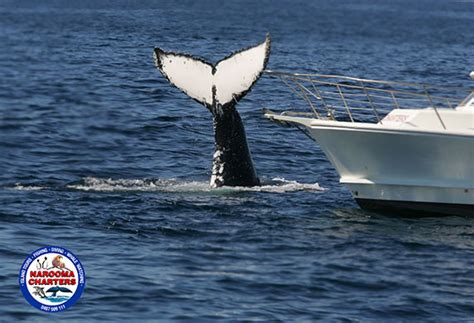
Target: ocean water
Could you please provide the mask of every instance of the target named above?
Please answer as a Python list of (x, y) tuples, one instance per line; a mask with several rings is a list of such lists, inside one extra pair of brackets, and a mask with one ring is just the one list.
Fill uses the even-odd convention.
[[(153, 66), (152, 47), (191, 53), (215, 62), (232, 51), (261, 42), (268, 31), (272, 37), (272, 52), (268, 67), (274, 70), (346, 74), (363, 77), (473, 87), (467, 76), (474, 67), (474, 2), (434, 0), (404, 1), (135, 1), (1, 1), (0, 7), (0, 321), (47, 321), (53, 319), (78, 321), (235, 320), (330, 321), (474, 321), (474, 218), (452, 217), (420, 218), (371, 213), (359, 209), (318, 146), (295, 129), (282, 129), (262, 118), (263, 107), (279, 110), (303, 107), (279, 81), (264, 76), (239, 105), (258, 174), (264, 181), (264, 187), (209, 189), (214, 134), (209, 112), (168, 84)], [(78, 255), (85, 269), (88, 283), (80, 300), (65, 312), (48, 314), (31, 307), (22, 296), (17, 282), (20, 266), (30, 252), (47, 245), (60, 245)]]

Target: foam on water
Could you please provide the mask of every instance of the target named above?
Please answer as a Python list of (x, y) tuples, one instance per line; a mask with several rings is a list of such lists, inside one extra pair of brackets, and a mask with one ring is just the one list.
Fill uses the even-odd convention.
[[(245, 191), (280, 193), (300, 191), (325, 191), (326, 189), (322, 187), (317, 183), (300, 183), (296, 181), (287, 180), (283, 178), (277, 177), (270, 180), (263, 180), (263, 185), (255, 187), (226, 187), (212, 188), (207, 181), (183, 181), (175, 179), (117, 179), (105, 178), (87, 177), (77, 183), (66, 185), (67, 189), (84, 191), (101, 192), (141, 191), (146, 192), (191, 192), (228, 193)], [(32, 185), (17, 183), (12, 189), (28, 191), (37, 190), (54, 189), (56, 188), (42, 185)]]
[(86, 191), (111, 192), (120, 191), (138, 191), (179, 192), (201, 192), (220, 193), (244, 191), (269, 192), (276, 193), (280, 193), (298, 191), (324, 191), (325, 189), (320, 187), (318, 183), (300, 183), (296, 181), (289, 181), (283, 178), (274, 178), (270, 181), (264, 181), (264, 185), (256, 187), (224, 187), (214, 188), (210, 187), (209, 182), (199, 181), (182, 181), (174, 179), (104, 179), (92, 177), (86, 177), (81, 183), (68, 185), (67, 188), (72, 189)]
[(39, 186), (31, 185), (16, 183), (13, 189), (18, 190), (29, 191), (42, 190), (48, 188), (44, 186)]

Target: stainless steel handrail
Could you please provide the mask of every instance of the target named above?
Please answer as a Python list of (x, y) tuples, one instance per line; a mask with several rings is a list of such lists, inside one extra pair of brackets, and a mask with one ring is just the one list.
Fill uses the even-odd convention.
[[(392, 109), (409, 108), (418, 108), (423, 103), (429, 105), (434, 111), (443, 128), (447, 128), (437, 108), (454, 108), (461, 99), (452, 95), (461, 92), (473, 92), (474, 90), (460, 87), (444, 86), (415, 83), (376, 80), (345, 76), (325, 74), (311, 74), (291, 73), (266, 70), (267, 75), (278, 78), (284, 83), (296, 94), (307, 103), (317, 118), (323, 117), (317, 108), (323, 106), (328, 113), (328, 117), (334, 118), (334, 108), (340, 107), (349, 118), (351, 122), (355, 122), (355, 116), (352, 110), (361, 111), (370, 111), (378, 123), (382, 123), (383, 116), (380, 112), (386, 113), (387, 106)], [(442, 94), (448, 90), (451, 96), (438, 95), (438, 92)], [(433, 94), (435, 89), (437, 94)]]
[(474, 91), (474, 89), (467, 89), (463, 87), (458, 87), (437, 85), (420, 83), (415, 83), (395, 81), (389, 81), (370, 79), (366, 79), (362, 78), (345, 76), (341, 75), (321, 74), (316, 74), (294, 73), (285, 72), (270, 70), (264, 70), (266, 74), (278, 76), (279, 75), (284, 75), (294, 77), (301, 77), (332, 78), (348, 80), (360, 82), (366, 82), (382, 84), (395, 85), (413, 86), (417, 87), (424, 86), (430, 88), (437, 88), (450, 89), (465, 90), (470, 92)]

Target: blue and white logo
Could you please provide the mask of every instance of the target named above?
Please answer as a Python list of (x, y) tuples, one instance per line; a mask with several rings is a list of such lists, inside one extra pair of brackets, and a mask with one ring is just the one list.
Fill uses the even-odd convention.
[(19, 277), (19, 282), (21, 290), (25, 298), (30, 304), (39, 309), (46, 312), (57, 312), (65, 310), (75, 304), (80, 297), (84, 289), (86, 280), (84, 269), (78, 258), (73, 253), (62, 247), (49, 246), (38, 249), (26, 258), (20, 270)]

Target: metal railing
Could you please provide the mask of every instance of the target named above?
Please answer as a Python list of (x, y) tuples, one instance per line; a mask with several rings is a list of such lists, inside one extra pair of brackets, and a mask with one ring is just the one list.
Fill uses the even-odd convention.
[(436, 114), (442, 126), (446, 128), (438, 109), (443, 108), (454, 109), (464, 97), (474, 90), (464, 88), (402, 82), (383, 81), (336, 75), (288, 73), (266, 70), (267, 75), (278, 78), (297, 96), (306, 102), (316, 118), (324, 118), (336, 120), (371, 122), (381, 123), (384, 116), (394, 109), (406, 108), (410, 109), (431, 107)]

